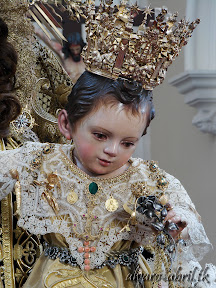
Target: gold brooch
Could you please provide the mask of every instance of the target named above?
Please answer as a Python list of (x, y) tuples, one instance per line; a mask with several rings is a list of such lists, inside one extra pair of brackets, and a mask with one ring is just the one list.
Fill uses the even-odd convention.
[(107, 201), (106, 199), (105, 205), (106, 209), (110, 212), (113, 212), (117, 210), (119, 205), (117, 200), (112, 197), (114, 196), (111, 196)]
[(78, 199), (78, 195), (73, 191), (75, 190), (71, 190), (67, 196), (67, 202), (72, 205), (72, 204), (76, 203)]

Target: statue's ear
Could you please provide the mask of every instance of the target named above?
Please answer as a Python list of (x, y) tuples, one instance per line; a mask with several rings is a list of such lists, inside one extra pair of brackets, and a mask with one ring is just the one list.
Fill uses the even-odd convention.
[(58, 115), (58, 125), (59, 129), (63, 136), (64, 135), (67, 138), (65, 139), (71, 140), (72, 138), (72, 131), (71, 124), (70, 124), (67, 112), (64, 108), (63, 110), (60, 111)]

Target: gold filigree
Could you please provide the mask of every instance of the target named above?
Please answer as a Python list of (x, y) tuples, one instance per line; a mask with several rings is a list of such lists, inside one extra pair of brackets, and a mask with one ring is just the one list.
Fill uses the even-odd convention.
[(22, 258), (23, 254), (23, 247), (21, 245), (17, 244), (14, 245), (14, 251), (13, 249), (14, 255), (14, 260), (17, 260)]
[(8, 287), (14, 288), (15, 286), (14, 270), (13, 261), (13, 245), (12, 214), (12, 199), (11, 194), (1, 201), (2, 218), (1, 216), (2, 222), (2, 237), (3, 249), (4, 257), (3, 261), (4, 265), (4, 276), (5, 286)]
[(21, 113), (15, 120), (11, 122), (11, 127), (16, 133), (20, 134), (25, 133), (25, 131), (29, 129), (30, 130), (34, 127), (35, 123), (35, 119), (32, 117), (31, 110), (26, 106), (27, 107), (23, 108)]
[[(14, 288), (15, 286), (14, 269), (13, 262), (13, 224), (12, 217), (13, 219), (12, 202), (12, 196), (10, 193), (7, 197), (1, 200), (1, 224), (2, 252), (4, 268), (3, 273), (4, 271), (4, 277), (5, 287), (7, 287)], [(18, 174), (18, 171), (14, 171), (15, 178)], [(2, 150), (5, 150), (5, 145), (2, 145)], [(2, 143), (4, 143), (3, 141), (2, 139)]]
[(190, 23), (184, 19), (178, 22), (176, 18), (176, 14), (171, 15), (164, 7), (159, 15), (155, 15), (154, 20), (146, 21), (154, 13), (150, 6), (139, 12), (144, 12), (144, 18), (136, 33), (133, 30), (134, 12), (138, 11), (138, 6), (129, 6), (127, 1), (122, 0), (119, 5), (113, 7), (112, 1), (101, 1), (99, 8), (96, 10), (95, 1), (89, 1), (86, 5), (85, 13), (87, 16), (86, 25), (87, 43), (82, 52), (83, 59), (87, 70), (93, 73), (109, 78), (114, 79), (121, 78), (135, 80), (141, 83), (146, 90), (151, 90), (163, 82), (168, 67), (178, 55), (183, 45), (186, 45), (188, 40), (199, 21), (198, 19)]
[(34, 93), (32, 97), (32, 115), (33, 115), (38, 126), (34, 126), (34, 130), (37, 134), (39, 138), (42, 142), (46, 142), (65, 143), (66, 141), (59, 131), (57, 121), (58, 111), (63, 108), (67, 101), (67, 97), (70, 93), (73, 85), (72, 81), (65, 71), (60, 63), (50, 50), (39, 43), (35, 43), (33, 48), (36, 55), (37, 63), (35, 70), (37, 81), (36, 91), (39, 93)]
[(20, 283), (21, 278), (22, 280), (23, 275), (22, 271), (18, 268), (16, 268), (15, 276), (17, 280), (18, 283)]
[(149, 194), (149, 190), (147, 186), (147, 182), (143, 181), (145, 182), (139, 181), (141, 182), (136, 182), (131, 184), (131, 187), (130, 187), (133, 194), (134, 195), (138, 198), (138, 197), (146, 195), (148, 192)]
[(163, 191), (164, 191), (168, 188), (168, 184), (169, 184), (165, 177), (163, 176), (159, 176), (158, 180), (157, 181), (157, 187)]
[(58, 172), (51, 172), (51, 173), (47, 175), (47, 179), (45, 179), (46, 184), (47, 183), (46, 187), (47, 185), (47, 189), (51, 190), (52, 189), (53, 189), (55, 185), (60, 189), (60, 180), (62, 180), (60, 176), (56, 173)]
[(43, 148), (43, 153), (46, 154), (52, 153), (54, 150), (54, 145), (49, 143), (45, 144), (45, 146)]
[(35, 246), (32, 241), (27, 241), (27, 242), (24, 249), (22, 249), (22, 254), (25, 258), (26, 263), (29, 263), (27, 264), (32, 265), (34, 263), (35, 259), (35, 257), (37, 253)]
[[(16, 73), (16, 77), (15, 92), (20, 101), (23, 108), (23, 114), (11, 124), (11, 135), (21, 142), (26, 141), (26, 137), (30, 140), (38, 141), (38, 136), (41, 142), (58, 142), (65, 143), (66, 140), (61, 136), (57, 126), (57, 116), (56, 111), (63, 107), (72, 88), (73, 84), (70, 78), (64, 70), (58, 60), (50, 50), (36, 42), (34, 28), (30, 20), (27, 16), (30, 3), (26, 0), (1, 0), (0, 17), (7, 23), (9, 30), (9, 35), (8, 40), (14, 47), (18, 55), (18, 63)], [(46, 88), (36, 84), (39, 79), (44, 77), (50, 83), (50, 87)], [(49, 99), (50, 106), (47, 108), (42, 107), (38, 108), (38, 106), (42, 105), (40, 100), (44, 100)], [(28, 105), (28, 111), (25, 110), (26, 105)], [(53, 26), (50, 20), (49, 25)], [(47, 1), (38, 1), (42, 3)], [(52, 27), (56, 32), (58, 34), (56, 29)], [(37, 136), (32, 131), (36, 132)], [(35, 97), (37, 101), (34, 101)], [(35, 126), (35, 121), (37, 125)]]
[(34, 41), (33, 34), (34, 36), (34, 29), (32, 25), (30, 20), (25, 16), (28, 10), (28, 5), (27, 1), (13, 0), (1, 0), (0, 17), (5, 21), (9, 28), (9, 36), (8, 40), (11, 42), (15, 49), (18, 53), (18, 63), (16, 73), (16, 93), (23, 107), (30, 103), (33, 88), (36, 84), (36, 79), (35, 75), (34, 70), (36, 63), (36, 58), (32, 48), (32, 44)]
[(56, 199), (53, 195), (52, 191), (50, 191), (54, 188), (55, 184), (50, 184), (47, 180), (43, 181), (40, 182), (36, 180), (33, 180), (33, 183), (40, 186), (44, 186), (45, 188), (46, 189), (42, 192), (41, 197), (47, 202), (54, 212), (57, 215), (59, 211), (59, 207)]
[(157, 172), (158, 170), (158, 166), (156, 162), (154, 161), (150, 161), (149, 164), (149, 168), (151, 172)]
[(38, 151), (36, 152), (34, 157), (31, 161), (30, 163), (30, 167), (33, 169), (38, 169), (41, 165), (43, 156), (47, 154), (52, 153), (54, 150), (54, 144), (47, 143), (42, 150), (43, 151)]
[(132, 160), (128, 159), (130, 160), (128, 161), (130, 165), (128, 169), (126, 170), (121, 174), (120, 175), (108, 178), (104, 178), (92, 177), (87, 174), (76, 166), (73, 162), (72, 160), (73, 158), (72, 153), (73, 155), (74, 146), (71, 147), (71, 156), (69, 159), (67, 156), (64, 152), (61, 145), (59, 149), (61, 153), (63, 163), (74, 173), (84, 180), (88, 180), (92, 182), (94, 181), (96, 182), (100, 182), (102, 188), (103, 184), (107, 184), (109, 183), (111, 185), (118, 182), (122, 180), (123, 181), (127, 182), (130, 178), (132, 174), (136, 173), (138, 170), (138, 168), (136, 168), (132, 167)]
[(59, 288), (64, 287), (77, 287), (75, 286), (89, 288), (102, 287), (111, 288), (114, 286), (105, 278), (104, 278), (102, 274), (96, 272), (95, 270), (92, 274), (92, 272), (88, 272), (88, 274), (75, 267), (72, 268), (74, 269), (67, 269), (63, 268), (61, 269), (59, 268), (54, 271), (49, 271), (45, 279), (45, 287)]
[[(16, 226), (17, 218), (13, 212), (13, 208), (15, 207), (15, 202), (12, 201), (11, 194), (1, 201), (1, 234), (2, 242), (3, 264), (1, 273), (1, 277), (4, 283), (5, 287), (9, 287), (13, 288), (22, 286), (29, 274), (35, 261), (40, 255), (39, 242), (39, 238), (30, 234), (17, 226), (13, 231), (13, 225)], [(28, 240), (33, 242), (37, 251), (34, 260), (30, 266), (30, 264), (27, 258), (23, 257), (22, 251), (27, 247), (23, 247)], [(19, 145), (11, 138), (7, 138), (7, 144), (5, 148), (10, 150), (18, 147)], [(19, 180), (19, 175), (17, 170), (13, 169), (10, 172), (13, 178)], [(17, 197), (19, 195), (16, 195), (16, 203), (20, 201)], [(16, 272), (14, 270), (17, 265), (21, 268), (16, 268)]]
[(168, 180), (166, 178), (164, 171), (159, 168), (157, 164), (157, 162), (153, 161), (147, 161), (146, 163), (148, 168), (149, 168), (150, 173), (149, 174), (149, 178), (154, 181), (156, 181), (156, 187), (162, 191), (157, 193), (158, 195), (156, 196), (162, 197), (160, 196), (164, 195), (165, 190), (168, 188), (169, 184)]

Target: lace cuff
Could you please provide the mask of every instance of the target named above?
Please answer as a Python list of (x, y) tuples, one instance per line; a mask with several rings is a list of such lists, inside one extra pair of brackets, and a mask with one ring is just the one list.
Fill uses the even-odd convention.
[(200, 261), (204, 256), (210, 250), (212, 246), (206, 234), (199, 215), (196, 210), (194, 205), (189, 196), (184, 188), (178, 180), (172, 176), (168, 174), (167, 178), (170, 184), (168, 190), (170, 200), (170, 204), (172, 205), (175, 212), (177, 216), (180, 216), (181, 220), (187, 222), (187, 227), (189, 238), (187, 241), (187, 245), (184, 249), (184, 256), (185, 260), (189, 261), (191, 260), (196, 261)]
[(212, 246), (206, 234), (203, 226), (198, 220), (196, 214), (194, 214), (191, 210), (190, 212), (190, 208), (182, 205), (183, 206), (178, 206), (173, 209), (180, 218), (187, 223), (187, 230), (189, 237), (186, 241), (187, 242), (187, 246), (183, 249), (185, 253), (184, 252), (184, 257), (187, 261), (191, 260), (195, 261), (199, 261), (203, 258), (206, 253), (208, 253)]

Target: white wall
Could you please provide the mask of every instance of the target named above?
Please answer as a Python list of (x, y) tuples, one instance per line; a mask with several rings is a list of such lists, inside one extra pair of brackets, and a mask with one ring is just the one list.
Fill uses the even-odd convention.
[[(156, 111), (156, 116), (151, 125), (150, 146), (151, 144), (151, 158), (159, 161), (159, 166), (180, 180), (188, 192), (202, 218), (204, 226), (212, 244), (216, 247), (216, 229), (215, 216), (216, 196), (216, 137), (209, 134), (204, 134), (192, 125), (192, 119), (196, 112), (195, 108), (190, 107), (184, 103), (184, 96), (178, 93), (177, 89), (168, 84), (168, 80), (174, 76), (184, 71), (184, 53), (181, 53), (174, 63), (169, 69), (166, 79), (163, 84), (154, 90), (154, 100)], [(172, 12), (179, 11), (179, 18), (185, 14), (186, 0), (152, 0), (150, 2), (152, 7), (166, 6)], [(212, 251), (201, 263), (210, 262), (216, 264), (216, 251)]]

